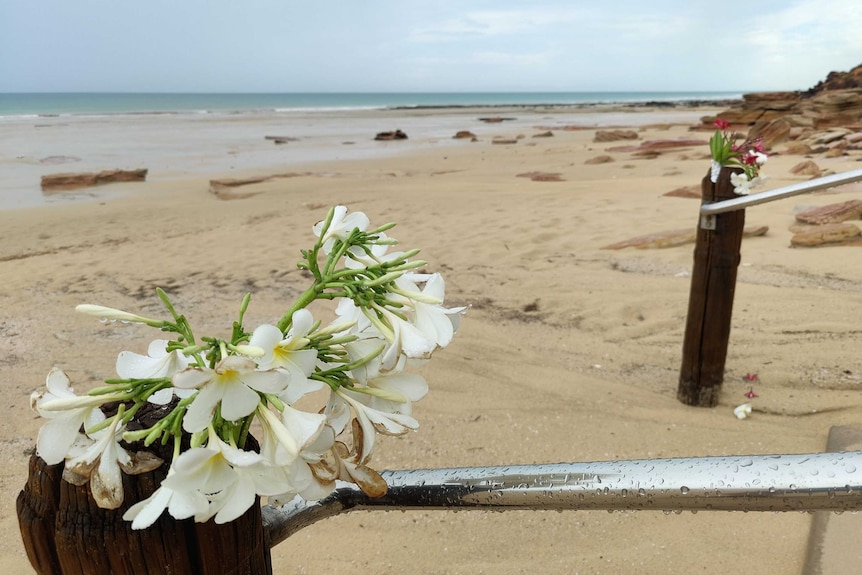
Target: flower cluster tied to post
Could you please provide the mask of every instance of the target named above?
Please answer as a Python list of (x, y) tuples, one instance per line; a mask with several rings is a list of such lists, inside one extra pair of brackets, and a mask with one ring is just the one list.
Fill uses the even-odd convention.
[[(334, 490), (336, 479), (355, 483), (370, 496), (383, 496), (388, 486), (369, 465), (377, 433), (397, 436), (419, 427), (411, 413), (412, 403), (427, 394), (427, 384), (420, 375), (405, 370), (449, 344), (466, 308), (444, 308), (444, 280), (438, 273), (419, 273), (425, 262), (412, 259), (419, 251), (391, 251), (397, 242), (385, 234), (394, 224), (371, 229), (367, 216), (338, 205), (312, 229), (318, 240), (298, 265), (312, 275), (312, 284), (275, 324), (262, 324), (249, 333), (243, 324), (251, 294), (244, 297), (228, 338), (196, 337), (184, 315), (179, 314), (164, 291), (156, 290), (171, 317), (163, 321), (97, 305), (78, 305), (78, 311), (109, 321), (145, 324), (171, 336), (151, 342), (146, 356), (125, 350), (117, 356), (117, 377), (79, 397), (73, 391), (68, 377), (56, 367), (47, 375), (47, 389), (32, 393), (31, 406), (46, 420), (37, 439), (37, 454), (49, 464), (65, 463), (63, 479), (78, 485), (88, 484), (98, 506), (115, 510), (123, 504), (122, 472), (130, 474), (152, 471), (165, 463), (148, 448), (158, 442), (172, 454), (166, 477), (150, 497), (131, 506), (123, 515), (137, 530), (152, 525), (166, 509), (173, 518), (224, 523), (240, 517), (261, 495), (276, 503), (298, 497), (318, 500)], [(307, 309), (315, 300), (337, 300), (334, 322), (324, 326)], [(309, 412), (295, 406), (307, 393), (319, 399), (319, 410)], [(259, 426), (259, 448), (249, 448), (249, 431), (255, 421)], [(160, 414), (154, 423), (143, 425), (136, 415), (149, 410)]]
[(739, 195), (748, 195), (751, 189), (764, 182), (767, 178), (759, 172), (768, 157), (760, 139), (746, 140), (737, 144), (738, 134), (731, 132), (729, 123), (719, 118), (714, 124), (717, 129), (711, 138), (709, 143), (712, 160), (711, 179), (713, 183), (717, 182), (721, 168), (734, 166), (742, 168), (743, 172), (731, 174), (731, 180), (735, 193)]

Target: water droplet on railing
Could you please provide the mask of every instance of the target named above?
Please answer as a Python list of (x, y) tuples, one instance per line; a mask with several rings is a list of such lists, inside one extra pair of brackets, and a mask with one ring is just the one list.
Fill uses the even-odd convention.
[(684, 495), (689, 493), (690, 489), (686, 486), (682, 486), (680, 489), (680, 492)]

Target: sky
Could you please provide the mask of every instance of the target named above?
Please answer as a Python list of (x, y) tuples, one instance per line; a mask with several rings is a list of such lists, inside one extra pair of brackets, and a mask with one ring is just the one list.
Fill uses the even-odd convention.
[(805, 90), (834, 70), (846, 71), (862, 63), (862, 3), (858, 0), (710, 0), (486, 0), (302, 0), (0, 0), (0, 92), (435, 92), (534, 91), (749, 91)]

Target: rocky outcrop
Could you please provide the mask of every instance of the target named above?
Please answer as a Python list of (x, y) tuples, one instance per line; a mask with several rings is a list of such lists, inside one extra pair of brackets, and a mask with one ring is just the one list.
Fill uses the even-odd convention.
[(209, 185), (209, 192), (221, 200), (233, 200), (249, 198), (262, 192), (259, 191), (239, 190), (244, 187), (271, 181), (275, 179), (309, 176), (311, 172), (289, 172), (262, 176), (243, 178), (227, 178), (210, 180)]
[(777, 144), (787, 142), (790, 138), (793, 126), (787, 118), (779, 117), (770, 121), (764, 120), (760, 120), (753, 125), (749, 131), (748, 137), (752, 139), (760, 138), (765, 148), (770, 149), (774, 148)]
[(397, 130), (377, 133), (374, 140), (379, 141), (406, 140), (409, 136), (401, 130), (399, 129)]
[(862, 219), (862, 200), (849, 200), (849, 201), (806, 209), (798, 212), (795, 216), (796, 220), (801, 223), (817, 225), (839, 223), (850, 220)]
[(596, 165), (601, 164), (610, 163), (615, 161), (613, 157), (608, 155), (601, 155), (586, 160), (583, 164), (590, 165)]
[(849, 243), (856, 243), (862, 235), (862, 230), (854, 224), (840, 223), (813, 226), (808, 230), (795, 233), (791, 239), (791, 246), (796, 247), (810, 247), (830, 245), (845, 245)]
[[(850, 138), (862, 132), (862, 65), (848, 72), (834, 72), (812, 89), (804, 92), (777, 92), (745, 94), (742, 102), (714, 116), (702, 117), (702, 125), (695, 129), (714, 130), (713, 124), (717, 117), (730, 123), (733, 129), (746, 134), (749, 139), (762, 138), (766, 150), (772, 150), (785, 143), (784, 153), (827, 154), (833, 158), (854, 150), (862, 150), (862, 142)], [(822, 141), (825, 134), (835, 135), (837, 139), (826, 142)], [(835, 128), (844, 128), (843, 133), (836, 136)]]
[(288, 143), (298, 141), (298, 138), (287, 136), (264, 136), (265, 139), (273, 142), (274, 144), (279, 145)]
[(834, 71), (829, 73), (825, 80), (821, 81), (816, 85), (805, 93), (806, 96), (814, 96), (819, 93), (826, 91), (840, 90), (858, 88), (862, 88), (862, 64), (846, 72), (838, 72)]
[(667, 151), (674, 151), (682, 148), (700, 146), (705, 146), (709, 143), (705, 140), (685, 139), (670, 139), (668, 140), (651, 140), (645, 141), (639, 145), (623, 146), (612, 147), (607, 149), (608, 152), (629, 152), (638, 157), (653, 158)]
[[(697, 233), (697, 229), (693, 227), (680, 230), (661, 232), (636, 237), (617, 243), (606, 246), (600, 249), (617, 250), (632, 247), (639, 249), (653, 249), (674, 247), (696, 242)], [(768, 231), (768, 226), (752, 226), (743, 228), (743, 237), (752, 237), (765, 235)]]
[(638, 133), (632, 130), (624, 130), (619, 129), (615, 130), (596, 130), (593, 141), (598, 143), (619, 141), (622, 140), (636, 140), (639, 138)]
[(528, 178), (532, 181), (541, 182), (557, 182), (566, 181), (562, 179), (562, 178), (560, 173), (536, 172), (518, 173), (516, 177)]
[(693, 186), (681, 187), (662, 194), (668, 197), (677, 197), (697, 199), (702, 199), (702, 191), (700, 185), (691, 185)]
[(797, 175), (805, 175), (815, 177), (819, 177), (821, 174), (821, 170), (816, 163), (810, 160), (806, 160), (797, 164), (789, 170), (791, 173)]
[(46, 191), (64, 191), (121, 182), (144, 182), (149, 169), (121, 170), (117, 169), (90, 173), (63, 173), (41, 176), (41, 190)]
[(473, 141), (477, 141), (477, 136), (473, 132), (466, 130), (461, 130), (456, 133), (453, 137), (453, 139), (469, 139)]

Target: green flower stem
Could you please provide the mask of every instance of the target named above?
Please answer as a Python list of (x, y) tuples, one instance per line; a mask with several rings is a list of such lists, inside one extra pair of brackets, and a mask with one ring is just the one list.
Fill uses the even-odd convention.
[(285, 407), (284, 403), (277, 395), (271, 394), (264, 394), (263, 407), (258, 407), (258, 409), (266, 409), (268, 403), (275, 407), (279, 412), (283, 412)]
[(294, 303), (277, 323), (277, 327), (284, 333), (291, 326), (293, 313), (308, 306), (312, 302), (320, 296), (320, 286), (317, 280), (315, 283), (306, 290)]
[(315, 373), (311, 375), (310, 374), (309, 378), (324, 383), (334, 391), (342, 387), (351, 387), (353, 386), (348, 384), (348, 381), (345, 377), (345, 381), (343, 383), (331, 377), (322, 376), (318, 373)]
[[(254, 414), (256, 411), (251, 415), (244, 418), (241, 425), (236, 443), (239, 448), (244, 448), (249, 434), (251, 425), (255, 419)], [(263, 398), (261, 402), (265, 405), (267, 399)]]

